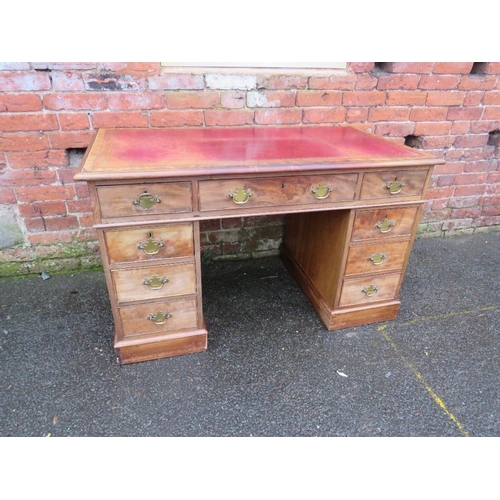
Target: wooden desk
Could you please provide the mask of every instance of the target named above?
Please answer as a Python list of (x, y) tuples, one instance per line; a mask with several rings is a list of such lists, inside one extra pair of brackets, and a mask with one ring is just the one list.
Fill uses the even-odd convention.
[(407, 264), (433, 166), (445, 162), (426, 154), (350, 127), (295, 127), (168, 129), (100, 129), (88, 151), (74, 180), (88, 181), (115, 325), (115, 349), (122, 364), (202, 351), (207, 348), (207, 335), (202, 306), (199, 224), (200, 220), (287, 213), (282, 255), (286, 265), (312, 303), (328, 331), (395, 318), (400, 304), (398, 295)]

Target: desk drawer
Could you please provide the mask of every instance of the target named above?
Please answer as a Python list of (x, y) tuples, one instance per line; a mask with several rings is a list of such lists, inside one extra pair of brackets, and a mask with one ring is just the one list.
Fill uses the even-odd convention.
[(177, 331), (182, 329), (197, 328), (197, 307), (196, 298), (192, 299), (154, 302), (140, 305), (126, 306), (119, 308), (119, 312), (122, 322), (123, 334), (124, 338), (128, 338), (139, 335), (158, 334), (171, 331)]
[(418, 212), (418, 207), (414, 206), (397, 208), (386, 208), (374, 210), (360, 210), (356, 211), (351, 239), (353, 241), (375, 239), (384, 239), (389, 237), (402, 236), (409, 237), (411, 236)]
[(184, 224), (162, 225), (130, 229), (104, 230), (104, 238), (110, 262), (141, 262), (161, 259), (185, 257), (193, 255), (194, 250), (193, 235), (193, 228), (191, 223)]
[(340, 307), (349, 306), (395, 299), (400, 281), (401, 273), (349, 279), (344, 281), (339, 304)]
[(177, 213), (192, 211), (192, 191), (190, 182), (174, 182), (170, 183), (151, 183), (108, 186), (97, 186), (97, 193), (102, 217), (121, 217), (143, 215)]
[(408, 241), (390, 243), (385, 242), (359, 246), (354, 246), (349, 249), (345, 274), (350, 275), (369, 273), (401, 270), (403, 266), (409, 243)]
[(130, 269), (112, 270), (111, 273), (118, 301), (133, 301), (149, 299), (156, 299), (196, 293), (196, 275), (194, 262), (185, 264), (156, 266), (150, 266)]
[(358, 174), (333, 174), (329, 175), (310, 175), (257, 178), (244, 178), (229, 180), (200, 181), (199, 185), (200, 211), (219, 210), (236, 210), (243, 207), (248, 208), (255, 208), (279, 206), (319, 204), (327, 204), (354, 200), (356, 186)]
[(428, 169), (422, 170), (406, 170), (366, 173), (363, 176), (360, 199), (382, 199), (386, 198), (391, 199), (395, 198), (415, 196), (419, 197), (422, 195), (428, 173)]

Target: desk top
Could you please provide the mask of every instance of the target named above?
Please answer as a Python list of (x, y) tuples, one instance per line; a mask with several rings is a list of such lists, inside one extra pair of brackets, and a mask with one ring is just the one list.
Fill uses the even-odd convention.
[(440, 164), (445, 162), (421, 151), (397, 144), (390, 140), (349, 127), (337, 126), (305, 126), (301, 127), (240, 127), (161, 129), (99, 129), (74, 180), (110, 180), (223, 175), (304, 171), (363, 168), (386, 166), (411, 166)]

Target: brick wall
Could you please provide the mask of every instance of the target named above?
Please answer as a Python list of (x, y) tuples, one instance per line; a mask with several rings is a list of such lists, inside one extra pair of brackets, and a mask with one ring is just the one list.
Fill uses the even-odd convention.
[[(161, 67), (159, 63), (77, 63), (0, 63), (0, 276), (94, 267), (100, 264), (86, 185), (72, 180), (76, 167), (96, 128), (103, 127), (209, 127), (240, 125), (351, 125), (443, 157), (448, 163), (436, 168), (419, 231), (419, 237), (475, 233), (500, 229), (500, 63), (349, 63), (346, 70), (326, 74), (245, 72), (219, 73), (215, 70), (178, 74)], [(205, 222), (202, 226), (202, 241), (205, 258), (266, 255), (277, 251), (285, 218), (276, 216)]]

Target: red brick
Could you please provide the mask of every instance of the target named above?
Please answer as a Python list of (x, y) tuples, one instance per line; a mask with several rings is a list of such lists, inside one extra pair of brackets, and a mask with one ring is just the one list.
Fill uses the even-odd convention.
[(491, 148), (487, 147), (481, 148), (465, 148), (462, 155), (463, 159), (467, 161), (474, 161), (486, 159), (491, 158), (492, 154)]
[(200, 90), (204, 88), (204, 78), (202, 74), (195, 75), (189, 74), (166, 74), (148, 77), (148, 82), (150, 90), (183, 90), (187, 89)]
[(349, 69), (357, 73), (369, 72), (373, 71), (375, 63), (371, 62), (352, 62), (348, 64)]
[(500, 172), (492, 172), (488, 174), (486, 181), (489, 184), (500, 183)]
[(465, 134), (469, 132), (470, 125), (470, 121), (453, 121), (452, 124), (451, 133), (456, 135), (461, 134)]
[(60, 71), (77, 70), (90, 70), (96, 67), (96, 62), (34, 62), (30, 64), (32, 64), (33, 68), (40, 69), (48, 69)]
[(479, 106), (481, 103), (483, 99), (485, 92), (483, 91), (469, 91), (466, 95), (463, 105), (466, 106)]
[(307, 77), (298, 75), (274, 75), (270, 76), (257, 76), (257, 89), (278, 90), (299, 89), (303, 89), (307, 87), (308, 80)]
[(165, 94), (166, 106), (170, 109), (206, 109), (218, 107), (220, 98), (219, 92), (215, 91), (195, 92), (186, 92), (181, 91), (177, 92), (170, 92)]
[(500, 120), (494, 120), (488, 121), (484, 119), (480, 121), (472, 121), (470, 124), (470, 133), (488, 133), (496, 129), (500, 129)]
[(427, 121), (443, 121), (447, 119), (448, 108), (444, 107), (413, 107), (410, 113), (410, 119), (418, 122)]
[(74, 182), (74, 176), (76, 172), (76, 167), (65, 167), (61, 168), (61, 167), (57, 169), (57, 176), (60, 183), (60, 184), (64, 185), (65, 184), (69, 184)]
[(54, 201), (52, 202), (44, 202), (24, 204), (19, 204), (18, 206), (20, 215), (25, 218), (29, 218), (43, 216), (66, 215), (66, 207), (63, 201)]
[(464, 166), (463, 162), (447, 162), (447, 163), (440, 165), (435, 166), (433, 171), (433, 175), (446, 174), (458, 174), (463, 172)]
[(84, 85), (82, 77), (80, 73), (66, 72), (53, 72), (52, 75), (53, 91), (80, 91), (84, 90)]
[(435, 62), (434, 64), (433, 73), (438, 74), (442, 73), (449, 74), (469, 74), (471, 70), (474, 63), (472, 62)]
[(73, 239), (73, 234), (69, 231), (62, 231), (58, 232), (47, 232), (31, 234), (28, 235), (28, 239), (32, 245), (44, 245), (62, 243), (71, 243)]
[(451, 75), (441, 76), (432, 75), (428, 76), (422, 76), (419, 84), (419, 88), (423, 89), (432, 90), (452, 90), (457, 89), (459, 82), (459, 77)]
[(93, 214), (89, 213), (81, 215), (80, 214), (77, 218), (79, 226), (83, 228), (87, 228), (92, 227), (94, 223), (94, 219)]
[(442, 136), (424, 136), (422, 140), (422, 149), (438, 149), (447, 148), (452, 146), (455, 139), (453, 136), (444, 135)]
[(343, 99), (342, 103), (346, 106), (379, 106), (384, 104), (386, 95), (385, 92), (373, 91), (355, 91), (343, 93)]
[(372, 90), (376, 88), (377, 82), (377, 78), (371, 75), (367, 74), (361, 74), (357, 76), (355, 84), (355, 90)]
[(465, 185), (482, 184), (485, 182), (487, 174), (483, 172), (478, 173), (474, 173), (466, 174), (464, 173), (459, 176), (457, 176), (456, 181), (456, 185)]
[(1, 181), (3, 186), (13, 187), (17, 187), (38, 185), (51, 184), (56, 181), (56, 176), (55, 171), (46, 169), (19, 169), (17, 170), (11, 170), (2, 174)]
[(247, 106), (252, 108), (257, 107), (267, 108), (282, 107), (293, 107), (295, 104), (296, 96), (295, 92), (275, 91), (251, 91), (247, 93)]
[(448, 199), (438, 199), (440, 200), (433, 201), (432, 204), (432, 210), (435, 211), (446, 209), (448, 206)]
[[(453, 200), (454, 206), (458, 207), (457, 203), (463, 203), (463, 200), (459, 200), (460, 197), (470, 197), (476, 195), (480, 195), (484, 194), (485, 188), (484, 184), (479, 185), (460, 185), (455, 188), (455, 196)], [(474, 202), (475, 206), (478, 202), (478, 200)]]
[(463, 104), (466, 94), (465, 92), (451, 91), (431, 91), (427, 93), (427, 98), (426, 105), (431, 106), (459, 106)]
[(38, 111), (42, 109), (42, 101), (39, 95), (33, 94), (2, 94), (0, 97), (0, 112), (21, 112)]
[(405, 121), (409, 119), (410, 108), (392, 107), (378, 108), (370, 108), (368, 116), (369, 121)]
[(400, 105), (421, 106), (425, 105), (426, 101), (427, 93), (422, 91), (387, 91), (387, 105)]
[(346, 108), (339, 107), (337, 108), (309, 108), (304, 110), (304, 114), (303, 121), (305, 124), (312, 123), (318, 124), (325, 123), (340, 123), (345, 121), (346, 113)]
[(346, 118), (346, 122), (351, 123), (359, 122), (363, 122), (367, 121), (369, 108), (364, 107), (360, 108), (356, 108), (352, 107), (347, 109)]
[(420, 122), (415, 124), (414, 135), (446, 135), (450, 133), (452, 125), (450, 122)]
[(51, 186), (29, 187), (17, 188), (17, 195), (19, 202), (28, 203), (43, 201), (56, 201), (73, 199), (75, 194), (73, 186), (69, 185), (64, 186)]
[(458, 108), (449, 108), (446, 119), (453, 121), (456, 120), (478, 120), (481, 116), (483, 112), (483, 108), (465, 108), (462, 107)]
[(140, 93), (122, 93), (110, 94), (107, 98), (108, 105), (110, 110), (138, 110), (161, 109), (165, 107), (165, 101), (162, 93)]
[(237, 91), (233, 92), (227, 91), (229, 92), (221, 92), (221, 107), (234, 109), (241, 108), (245, 107), (245, 98), (246, 94), (242, 91)]
[(394, 73), (408, 73), (427, 74), (431, 72), (433, 67), (433, 63), (417, 62), (387, 62), (383, 64), (383, 70), (387, 72)]
[(95, 93), (73, 93), (69, 94), (59, 93), (57, 94), (46, 94), (43, 98), (43, 102), (45, 109), (58, 111), (61, 110), (102, 110), (106, 109), (107, 105), (105, 96), (103, 94)]
[(57, 149), (80, 148), (85, 148), (89, 146), (95, 134), (94, 132), (90, 131), (69, 131), (65, 132), (58, 132), (50, 133), (50, 141), (52, 148)]
[(92, 207), (89, 199), (81, 199), (83, 200), (68, 201), (67, 200), (66, 205), (68, 213), (75, 213), (92, 212)]
[(119, 91), (145, 91), (147, 87), (147, 83), (145, 79), (136, 77), (134, 75), (128, 74), (106, 73), (101, 72), (97, 73), (83, 73), (84, 88), (91, 92), (98, 91), (96, 92)]
[(353, 90), (356, 80), (354, 74), (349, 74), (347, 75), (335, 75), (328, 77), (310, 77), (309, 82), (308, 89), (328, 90)]
[(414, 123), (377, 123), (375, 127), (375, 132), (377, 135), (386, 136), (405, 137), (414, 133)]
[(489, 62), (484, 64), (483, 71), (485, 74), (489, 74), (500, 75), (500, 62)]
[(33, 151), (50, 149), (48, 137), (46, 134), (34, 133), (17, 134), (1, 133), (0, 131), (0, 150), (6, 151)]
[(7, 132), (26, 131), (58, 130), (59, 126), (56, 116), (52, 114), (34, 113), (36, 114), (23, 114), (20, 113), (16, 114), (0, 114), (0, 130)]
[(483, 134), (481, 135), (469, 135), (457, 136), (454, 143), (454, 147), (470, 148), (471, 147), (483, 147), (487, 145), (488, 139), (488, 134)]
[(487, 172), (494, 171), (497, 166), (495, 162), (485, 159), (487, 160), (482, 160), (467, 162), (464, 168), (464, 172), (468, 173), (475, 172)]
[(62, 130), (80, 130), (89, 129), (90, 123), (88, 115), (84, 113), (59, 113), (59, 122), (61, 126)]
[(16, 203), (16, 198), (14, 192), (11, 188), (8, 188), (0, 187), (0, 204), (12, 204)]
[(35, 72), (7, 72), (5, 73), (0, 73), (0, 92), (36, 91), (51, 90), (51, 85), (49, 75), (45, 73)]
[(63, 166), (67, 164), (67, 156), (65, 150), (60, 150), (50, 149), (45, 151), (21, 152), (12, 152), (7, 155), (10, 168), (29, 168), (33, 167), (44, 168), (56, 166)]
[(257, 109), (255, 112), (255, 123), (261, 125), (297, 124), (300, 123), (302, 118), (302, 110), (298, 109)]
[[(484, 93), (483, 102), (484, 105), (500, 105), (500, 91), (489, 91), (491, 92), (486, 92)], [(1, 105), (0, 103), (0, 107), (1, 109)], [(1, 104), (1, 99), (0, 102)]]
[(454, 175), (440, 175), (433, 177), (434, 182), (433, 187), (439, 187), (450, 186), (454, 185), (454, 183), (456, 176)]
[(297, 94), (297, 106), (309, 107), (310, 106), (336, 106), (341, 104), (342, 98), (342, 92), (314, 91), (299, 91)]
[(81, 199), (85, 199), (90, 197), (89, 189), (87, 183), (81, 182), (79, 182), (74, 184), (74, 189), (77, 197)]
[(400, 75), (383, 75), (379, 76), (377, 86), (377, 90), (413, 90), (417, 89), (420, 78), (420, 75), (413, 75), (404, 74)]
[(26, 228), (31, 232), (46, 232), (66, 230), (71, 229), (75, 229), (79, 227), (77, 216), (59, 216), (57, 217), (41, 217), (25, 219)]
[(483, 119), (486, 120), (493, 120), (500, 119), (500, 106), (497, 106), (493, 107), (488, 107), (484, 109)]
[(467, 208), (455, 209), (451, 210), (451, 217), (454, 218), (458, 219), (473, 218), (478, 216), (481, 215), (482, 209), (481, 207), (469, 207)]
[(137, 76), (142, 75), (146, 76), (147, 75), (157, 74), (161, 71), (161, 66), (159, 62), (127, 62), (124, 67), (120, 69), (117, 73), (131, 74)]
[(497, 81), (497, 77), (492, 75), (468, 75), (466, 76), (462, 76), (458, 87), (461, 90), (490, 90), (494, 89)]
[(140, 112), (97, 112), (92, 114), (92, 121), (94, 128), (128, 128), (135, 127), (142, 128), (148, 127), (148, 117)]
[[(500, 204), (496, 204), (498, 205), (491, 205), (484, 207), (483, 206), (482, 215), (489, 216), (500, 216)], [(500, 217), (498, 217), (498, 218), (500, 222)]]
[(169, 127), (192, 126), (199, 126), (203, 125), (203, 111), (152, 111), (150, 117), (150, 123), (152, 127)]

